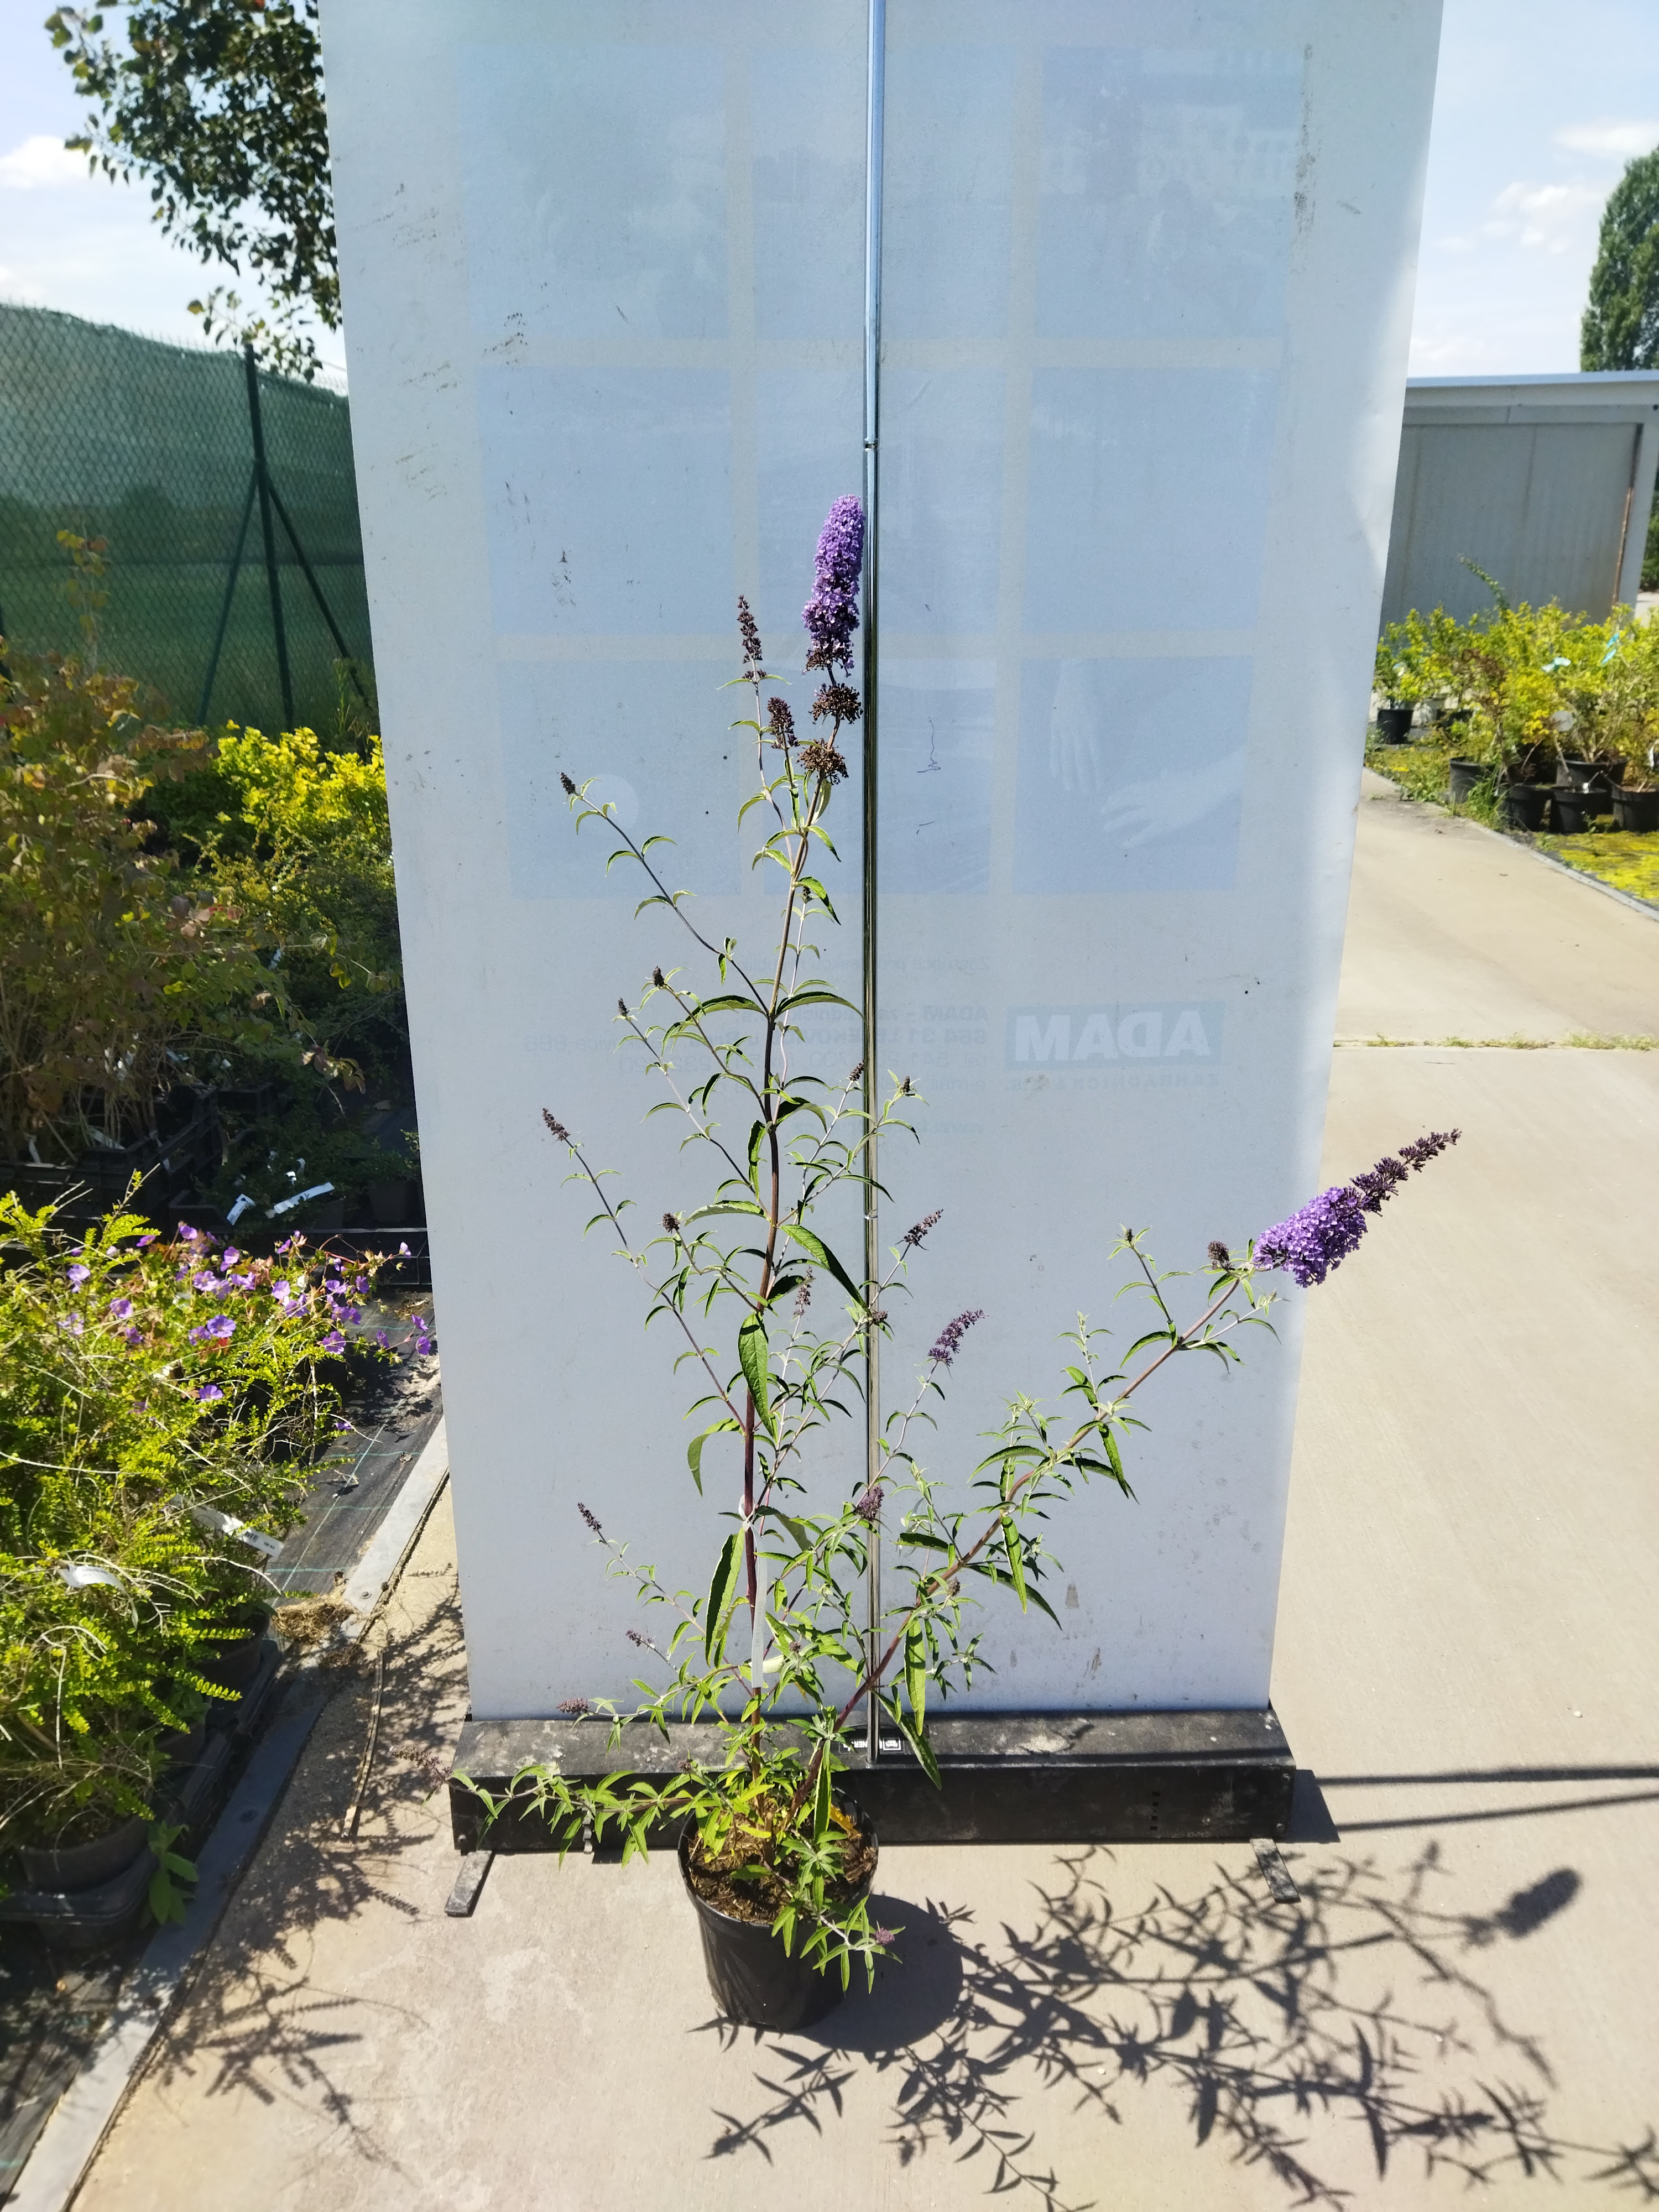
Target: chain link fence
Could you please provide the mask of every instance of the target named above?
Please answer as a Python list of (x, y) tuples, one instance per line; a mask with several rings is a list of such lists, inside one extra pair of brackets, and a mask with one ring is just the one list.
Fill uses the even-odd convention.
[(168, 720), (330, 729), (346, 704), (359, 710), (373, 696), (368, 623), (347, 399), (325, 389), (258, 372), (240, 356), (170, 345), (54, 312), (0, 305), (0, 633), (26, 652), (82, 651), (60, 529), (108, 541), (108, 601), (100, 617), (100, 665), (154, 686)]

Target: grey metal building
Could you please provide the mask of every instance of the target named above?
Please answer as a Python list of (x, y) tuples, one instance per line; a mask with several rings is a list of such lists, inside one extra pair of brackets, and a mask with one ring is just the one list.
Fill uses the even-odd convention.
[(1464, 562), (1465, 556), (1498, 580), (1512, 600), (1540, 604), (1557, 599), (1565, 609), (1601, 619), (1615, 602), (1633, 603), (1638, 591), (1659, 454), (1659, 374), (1619, 372), (1485, 379), (1413, 379), (1407, 386), (1382, 609), (1384, 622), (1442, 605), (1461, 620), (1491, 601), (1486, 586)]

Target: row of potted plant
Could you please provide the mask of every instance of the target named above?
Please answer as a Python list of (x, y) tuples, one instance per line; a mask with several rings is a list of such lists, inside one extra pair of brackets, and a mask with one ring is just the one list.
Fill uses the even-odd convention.
[(1568, 614), (1558, 605), (1512, 605), (1495, 585), (1492, 605), (1461, 623), (1440, 608), (1386, 626), (1378, 643), (1375, 673), (1378, 738), (1384, 744), (1407, 742), (1419, 715), (1427, 718), (1430, 740), (1445, 747), (1449, 799), (1462, 805), (1483, 785), (1496, 794), (1499, 815), (1510, 826), (1534, 831), (1551, 827), (1572, 834), (1609, 813), (1620, 829), (1659, 830), (1659, 631), (1617, 606), (1604, 622)]
[[(150, 1846), (166, 1853), (170, 1778), (199, 1755), (210, 1713), (234, 1702), (258, 1665), (274, 1592), (267, 1566), (300, 1518), (308, 1468), (341, 1427), (342, 1358), (359, 1328), (375, 1263), (312, 1250), (297, 1235), (263, 1258), (186, 1224), (165, 1236), (128, 1206), (115, 1207), (81, 1234), (9, 1194), (0, 1197), (0, 1882), (65, 1891), (108, 1880)], [(163, 1914), (179, 1904), (164, 1857), (151, 1900)]]

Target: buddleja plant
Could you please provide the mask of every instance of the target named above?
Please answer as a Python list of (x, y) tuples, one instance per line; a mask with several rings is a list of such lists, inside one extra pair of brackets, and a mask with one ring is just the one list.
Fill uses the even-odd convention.
[[(895, 1932), (872, 1926), (856, 1882), (860, 1832), (834, 1781), (848, 1763), (850, 1727), (872, 1698), (937, 1787), (941, 1778), (929, 1735), (929, 1710), (982, 1666), (971, 1598), (1002, 1590), (1054, 1617), (1040, 1586), (1055, 1567), (1042, 1532), (1058, 1501), (1097, 1480), (1132, 1496), (1121, 1455), (1141, 1389), (1177, 1355), (1198, 1352), (1231, 1364), (1242, 1327), (1264, 1324), (1272, 1299), (1254, 1278), (1276, 1266), (1314, 1283), (1348, 1253), (1391, 1191), (1455, 1137), (1439, 1133), (1307, 1206), (1238, 1260), (1213, 1243), (1191, 1318), (1176, 1315), (1173, 1277), (1154, 1268), (1140, 1234), (1126, 1232), (1118, 1250), (1151, 1307), (1147, 1325), (1116, 1358), (1085, 1316), (1070, 1336), (1057, 1413), (1022, 1395), (1011, 1400), (961, 1502), (924, 1469), (914, 1444), (978, 1310), (960, 1312), (942, 1327), (908, 1401), (878, 1430), (876, 1465), (836, 1503), (813, 1474), (836, 1424), (853, 1416), (896, 1297), (939, 1213), (906, 1229), (875, 1281), (848, 1265), (812, 1224), (837, 1191), (867, 1192), (877, 1141), (905, 1121), (913, 1085), (896, 1077), (881, 1099), (860, 1065), (837, 1079), (802, 1065), (803, 1015), (824, 1006), (860, 1012), (825, 977), (817, 939), (838, 919), (819, 872), (835, 792), (848, 773), (840, 740), (862, 714), (851, 679), (864, 527), (858, 501), (834, 506), (818, 544), (807, 666), (822, 676), (805, 736), (768, 671), (747, 603), (738, 602), (744, 663), (759, 783), (739, 812), (764, 824), (757, 860), (781, 889), (778, 933), (763, 963), (705, 933), (661, 871), (662, 836), (636, 840), (568, 776), (562, 780), (579, 830), (599, 824), (617, 840), (607, 862), (640, 869), (647, 888), (636, 913), (662, 910), (702, 973), (657, 966), (637, 1005), (619, 1000), (617, 1020), (685, 1130), (685, 1145), (714, 1164), (713, 1192), (639, 1240), (580, 1139), (550, 1111), (544, 1120), (599, 1204), (588, 1225), (609, 1231), (699, 1382), (688, 1465), (701, 1492), (725, 1454), (738, 1461), (726, 1533), (706, 1589), (674, 1592), (579, 1506), (611, 1566), (665, 1623), (658, 1635), (626, 1632), (658, 1667), (634, 1706), (573, 1698), (562, 1710), (610, 1717), (613, 1747), (629, 1724), (717, 1721), (726, 1755), (660, 1780), (630, 1775), (575, 1783), (544, 1763), (525, 1766), (503, 1794), (479, 1790), (493, 1819), (508, 1805), (546, 1816), (561, 1846), (619, 1830), (625, 1861), (668, 1819), (692, 1824), (692, 1865), (725, 1875), (785, 1942), (846, 1982), (855, 1958), (870, 1968)], [(872, 1547), (889, 1543), (881, 1619), (866, 1617)]]

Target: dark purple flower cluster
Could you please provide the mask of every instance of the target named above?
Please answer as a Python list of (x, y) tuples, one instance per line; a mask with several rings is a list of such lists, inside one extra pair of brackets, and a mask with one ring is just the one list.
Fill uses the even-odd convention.
[(873, 1526), (878, 1520), (882, 1507), (884, 1493), (881, 1486), (871, 1486), (853, 1504), (852, 1511), (869, 1524)]
[(972, 1310), (957, 1316), (945, 1326), (928, 1353), (929, 1359), (947, 1367), (951, 1365), (968, 1330), (983, 1317), (983, 1310)]
[(1399, 1155), (1387, 1156), (1349, 1182), (1327, 1190), (1256, 1240), (1253, 1256), (1257, 1267), (1287, 1270), (1304, 1288), (1322, 1283), (1329, 1271), (1357, 1249), (1373, 1217), (1408, 1177), (1457, 1141), (1461, 1133), (1456, 1130), (1433, 1133), (1401, 1148)]
[(603, 1537), (603, 1530), (598, 1517), (583, 1504), (578, 1501), (578, 1510), (584, 1522), (596, 1536)]
[(1349, 1186), (1336, 1186), (1316, 1197), (1258, 1240), (1254, 1255), (1257, 1267), (1289, 1271), (1299, 1285), (1309, 1286), (1322, 1283), (1328, 1271), (1357, 1249), (1368, 1225), (1361, 1197)]
[(806, 665), (830, 670), (839, 665), (851, 668), (851, 640), (859, 621), (857, 606), (864, 541), (864, 516), (860, 501), (848, 495), (835, 501), (820, 535), (815, 557), (816, 591), (803, 611), (803, 619), (814, 643)]
[(902, 1241), (904, 1245), (914, 1248), (921, 1245), (927, 1235), (942, 1217), (942, 1208), (931, 1212), (904, 1232)]

